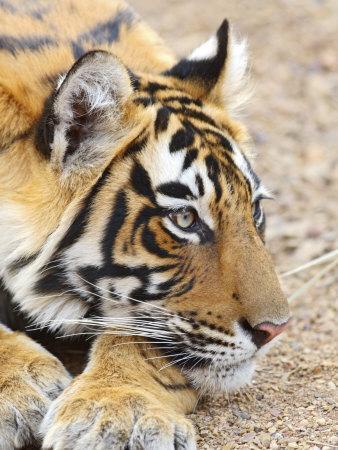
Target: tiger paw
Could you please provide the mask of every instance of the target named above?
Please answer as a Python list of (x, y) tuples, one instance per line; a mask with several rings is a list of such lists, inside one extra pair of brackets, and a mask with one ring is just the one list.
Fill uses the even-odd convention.
[(168, 410), (156, 400), (140, 389), (123, 387), (119, 388), (105, 387), (98, 385), (84, 387), (76, 382), (57, 399), (53, 402), (42, 423), (41, 431), (45, 437), (43, 443), (43, 448), (57, 450), (81, 450), (85, 449), (100, 450), (196, 450), (194, 427), (184, 416)]
[(60, 362), (46, 350), (28, 337), (20, 333), (14, 333), (0, 327), (0, 450), (11, 450), (33, 442), (39, 439), (39, 430), (40, 424), (50, 404), (70, 382), (70, 376)]

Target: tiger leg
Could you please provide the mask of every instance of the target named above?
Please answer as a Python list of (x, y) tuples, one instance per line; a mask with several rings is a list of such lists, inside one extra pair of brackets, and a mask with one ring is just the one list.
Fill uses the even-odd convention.
[(193, 425), (183, 415), (192, 410), (196, 402), (196, 393), (186, 381), (178, 370), (171, 367), (165, 368), (168, 362), (149, 346), (128, 338), (103, 335), (98, 338), (93, 347), (90, 360), (86, 369), (52, 404), (43, 421), (41, 430), (44, 436), (43, 448), (83, 450), (83, 449), (118, 450), (128, 449), (133, 450), (191, 450), (196, 449)]
[(59, 360), (41, 346), (22, 333), (14, 332), (0, 324), (0, 450), (13, 450), (38, 439), (40, 423), (50, 404), (70, 382), (70, 376)]

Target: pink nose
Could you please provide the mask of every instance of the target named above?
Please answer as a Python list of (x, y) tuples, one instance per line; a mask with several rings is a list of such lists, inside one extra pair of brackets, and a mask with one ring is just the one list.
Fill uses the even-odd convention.
[(285, 322), (286, 323), (276, 325), (272, 323), (268, 322), (264, 322), (258, 325), (253, 328), (253, 336), (255, 344), (259, 347), (261, 347), (269, 342), (284, 331), (287, 328), (289, 321)]

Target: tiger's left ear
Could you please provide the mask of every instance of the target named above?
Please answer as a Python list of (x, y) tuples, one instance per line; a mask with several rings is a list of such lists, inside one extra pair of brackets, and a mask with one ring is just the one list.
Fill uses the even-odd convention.
[(165, 72), (165, 75), (172, 77), (178, 81), (193, 96), (203, 100), (207, 100), (219, 106), (224, 107), (232, 114), (236, 113), (247, 99), (249, 95), (249, 91), (247, 88), (247, 69), (248, 61), (246, 40), (238, 41), (234, 35), (228, 21), (224, 20), (216, 34), (207, 41), (192, 52), (189, 57), (181, 60), (173, 67), (169, 70)]

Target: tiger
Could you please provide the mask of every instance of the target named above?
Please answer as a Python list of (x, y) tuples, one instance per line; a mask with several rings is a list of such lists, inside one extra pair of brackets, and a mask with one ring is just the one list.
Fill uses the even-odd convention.
[(264, 244), (265, 216), (261, 201), (271, 196), (249, 161), (253, 143), (240, 115), (248, 96), (248, 61), (246, 40), (239, 39), (226, 19), (215, 33), (186, 57), (178, 59), (127, 3), (120, 0), (28, 0), (1, 0), (0, 67), (0, 275), (5, 288), (10, 292), (13, 308), (22, 312), (32, 324), (49, 329), (51, 341), (58, 335), (88, 333), (93, 340), (84, 372), (73, 378), (59, 359), (24, 332), (17, 332), (4, 323), (0, 324), (0, 449), (9, 450), (36, 442), (49, 449), (196, 450), (195, 430), (187, 414), (194, 410), (200, 395), (234, 391), (251, 381), (257, 359), (267, 351), (289, 323), (290, 312), (273, 264)]

